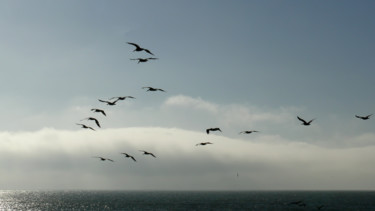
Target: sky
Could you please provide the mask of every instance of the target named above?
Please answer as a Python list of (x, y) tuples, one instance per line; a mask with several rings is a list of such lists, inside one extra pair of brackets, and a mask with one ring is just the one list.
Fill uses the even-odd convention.
[[(0, 71), (1, 120), (0, 125), (0, 188), (12, 190), (58, 189), (101, 190), (374, 190), (375, 124), (372, 118), (365, 121), (354, 116), (365, 116), (375, 112), (374, 90), (375, 20), (373, 1), (298, 1), (294, 0), (208, 1), (171, 0), (113, 1), (46, 1), (6, 0), (0, 2)], [(129, 95), (136, 98), (117, 102), (116, 106), (109, 106), (97, 100)], [(127, 42), (132, 42), (150, 50), (155, 56), (134, 50)], [(159, 58), (140, 64), (130, 59), (151, 57)], [(303, 126), (296, 116), (308, 120), (315, 119), (310, 126)], [(146, 92), (145, 86), (160, 88), (167, 92)], [(92, 107), (105, 110), (107, 116), (91, 112)], [(88, 117), (97, 118), (102, 127), (98, 128), (93, 121), (82, 120)], [(222, 131), (206, 134), (206, 128), (220, 127)], [(134, 155), (136, 162), (122, 156), (122, 152)], [(156, 158), (142, 154), (139, 150), (153, 152)], [(93, 127), (95, 131), (81, 128), (77, 123)], [(101, 161), (94, 156), (109, 158), (116, 162)], [(258, 133), (238, 134), (245, 130), (258, 130)], [(196, 146), (200, 142), (212, 142), (212, 145)]]

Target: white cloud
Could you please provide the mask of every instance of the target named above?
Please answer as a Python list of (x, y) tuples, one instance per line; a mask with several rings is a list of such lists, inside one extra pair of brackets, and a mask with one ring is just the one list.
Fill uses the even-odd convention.
[(190, 108), (207, 111), (209, 112), (216, 113), (218, 112), (218, 105), (216, 105), (214, 104), (201, 99), (200, 97), (196, 98), (188, 97), (190, 96), (180, 95), (176, 95), (178, 96), (173, 96), (168, 98), (165, 102), (164, 105), (169, 106), (176, 106)]
[[(271, 135), (254, 136), (248, 141), (230, 138), (213, 134), (207, 135), (202, 132), (196, 132), (173, 128), (138, 128), (105, 129), (96, 131), (80, 130), (72, 131), (47, 128), (32, 132), (0, 132), (0, 170), (2, 174), (0, 184), (3, 188), (12, 189), (54, 188), (61, 189), (71, 188), (86, 189), (176, 189), (184, 190), (217, 189), (367, 189), (375, 188), (373, 180), (375, 172), (372, 167), (375, 157), (375, 146), (348, 148), (326, 148), (300, 142), (291, 142), (279, 136)], [(114, 163), (100, 161), (91, 156), (101, 156), (115, 159)], [(137, 163), (123, 157), (119, 152), (126, 152), (135, 156)], [(145, 150), (155, 153), (156, 159), (141, 154), (138, 150)], [(195, 146), (195, 144), (204, 141), (209, 141), (215, 144), (207, 146)], [(363, 137), (352, 137), (352, 142), (361, 141)], [(367, 138), (375, 139), (375, 134), (366, 134)], [(235, 178), (238, 171), (241, 178)]]

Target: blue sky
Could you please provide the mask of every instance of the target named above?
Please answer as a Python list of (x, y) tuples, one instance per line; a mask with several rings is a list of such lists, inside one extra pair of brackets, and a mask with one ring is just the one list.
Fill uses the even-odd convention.
[[(374, 72), (374, 2), (370, 1), (184, 1), (2, 1), (0, 8), (0, 47), (1, 62), (0, 93), (2, 98), (1, 151), (7, 162), (15, 163), (11, 170), (3, 162), (1, 169), (9, 174), (0, 183), (9, 189), (44, 188), (153, 189), (300, 189), (374, 189), (375, 185), (372, 181), (375, 171), (360, 169), (357, 164), (375, 160), (370, 151), (374, 146), (374, 125), (371, 119), (367, 121), (356, 119), (354, 115), (367, 115), (374, 112), (375, 102), (372, 96)], [(120, 171), (95, 161), (91, 156), (103, 154), (119, 161), (112, 165), (128, 165), (118, 153), (129, 148), (139, 157), (138, 147), (148, 146), (162, 155), (166, 154), (174, 163), (159, 158), (154, 165), (174, 174), (146, 171), (160, 182), (160, 186), (145, 182), (151, 179), (142, 174), (150, 163), (138, 163), (133, 172), (127, 167)], [(129, 59), (150, 56), (143, 52), (132, 52), (134, 48), (125, 42), (135, 42), (152, 51), (160, 59), (140, 64)], [(96, 131), (85, 131), (75, 124), (87, 116), (96, 116), (104, 127)], [(65, 178), (78, 178), (86, 184), (42, 180), (60, 171), (50, 166), (70, 169)], [(284, 173), (298, 159), (301, 174), (311, 175), (311, 184), (295, 183), (297, 175)], [(240, 185), (225, 177), (207, 183), (209, 176), (238, 171), (244, 175)], [(126, 100), (111, 108), (97, 101), (130, 94), (138, 99)], [(324, 177), (328, 163), (339, 166), (352, 161), (353, 165), (333, 170), (330, 176), (342, 178), (333, 182)], [(23, 165), (33, 166), (35, 178), (20, 184), (15, 178), (24, 177)], [(197, 151), (196, 142), (217, 140), (218, 144), (204, 148), (207, 155)], [(310, 127), (303, 127), (297, 119), (297, 115), (307, 119), (317, 118)], [(142, 86), (150, 86), (165, 89), (167, 93), (146, 93)], [(203, 132), (210, 127), (222, 127), (223, 133), (208, 136)], [(200, 174), (203, 167), (198, 159), (185, 160), (197, 156), (205, 160), (212, 170)], [(235, 157), (236, 152), (252, 147), (259, 153)], [(109, 115), (105, 118), (89, 111), (94, 107), (105, 109)], [(186, 164), (191, 174), (187, 183), (181, 184), (185, 169), (180, 164)], [(262, 132), (248, 136), (239, 136), (238, 131), (254, 129)], [(54, 151), (56, 158), (41, 164), (40, 159), (50, 156), (50, 150)], [(278, 159), (290, 151), (297, 153), (289, 159)], [(276, 180), (270, 175), (285, 174), (285, 180)], [(128, 176), (133, 185), (125, 184), (119, 178)], [(25, 142), (31, 144), (30, 149), (16, 147)], [(66, 158), (81, 159), (80, 163), (68, 162)], [(219, 155), (226, 152), (229, 160), (222, 160)], [(109, 144), (102, 152), (99, 143)], [(32, 163), (24, 163), (21, 155), (28, 152), (24, 158)], [(61, 137), (68, 137), (81, 145), (75, 144)], [(319, 170), (305, 169), (308, 164)], [(233, 147), (219, 140), (233, 142)], [(264, 155), (274, 154), (272, 160)], [(45, 139), (55, 144), (46, 144)], [(261, 183), (254, 186), (254, 180)], [(338, 158), (330, 155), (337, 153)]]

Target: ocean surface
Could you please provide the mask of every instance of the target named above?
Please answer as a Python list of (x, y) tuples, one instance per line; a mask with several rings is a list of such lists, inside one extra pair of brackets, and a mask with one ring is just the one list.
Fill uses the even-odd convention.
[(346, 210), (350, 211), (363, 210), (375, 210), (375, 191), (237, 191), (149, 191), (0, 191), (0, 210), (109, 210), (279, 210)]

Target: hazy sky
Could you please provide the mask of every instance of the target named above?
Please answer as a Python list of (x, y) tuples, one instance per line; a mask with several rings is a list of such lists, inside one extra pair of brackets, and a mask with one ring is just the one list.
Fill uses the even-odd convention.
[[(275, 0), (231, 1), (150, 0), (146, 1), (42, 1), (8, 1), (0, 2), (0, 71), (1, 120), (0, 125), (0, 189), (100, 189), (141, 190), (227, 190), (356, 189), (375, 190), (375, 152), (375, 124), (373, 119), (365, 121), (353, 117), (375, 113), (374, 84), (375, 72), (375, 26), (375, 1), (279, 1)], [(134, 47), (125, 42), (134, 42), (152, 51), (158, 59), (139, 64), (131, 59), (149, 57), (146, 52), (133, 52)], [(116, 106), (107, 106), (97, 100), (129, 95), (137, 98), (118, 102)], [(310, 127), (302, 126), (296, 115), (308, 120), (316, 118)], [(98, 129), (92, 121), (79, 121), (90, 116), (98, 119), (103, 127)], [(163, 88), (166, 92), (145, 92), (144, 86)], [(102, 108), (108, 113), (106, 117), (90, 111), (91, 108)], [(126, 152), (136, 157), (137, 163), (123, 157), (119, 152)], [(82, 129), (75, 123), (83, 123), (94, 127), (96, 131)], [(92, 156), (111, 157), (115, 162), (102, 162)], [(205, 133), (205, 128), (220, 127), (223, 132)], [(152, 151), (158, 158), (143, 155), (138, 150)], [(257, 130), (261, 132), (245, 135), (238, 133), (244, 130)], [(194, 146), (207, 140), (215, 144), (206, 146)]]

